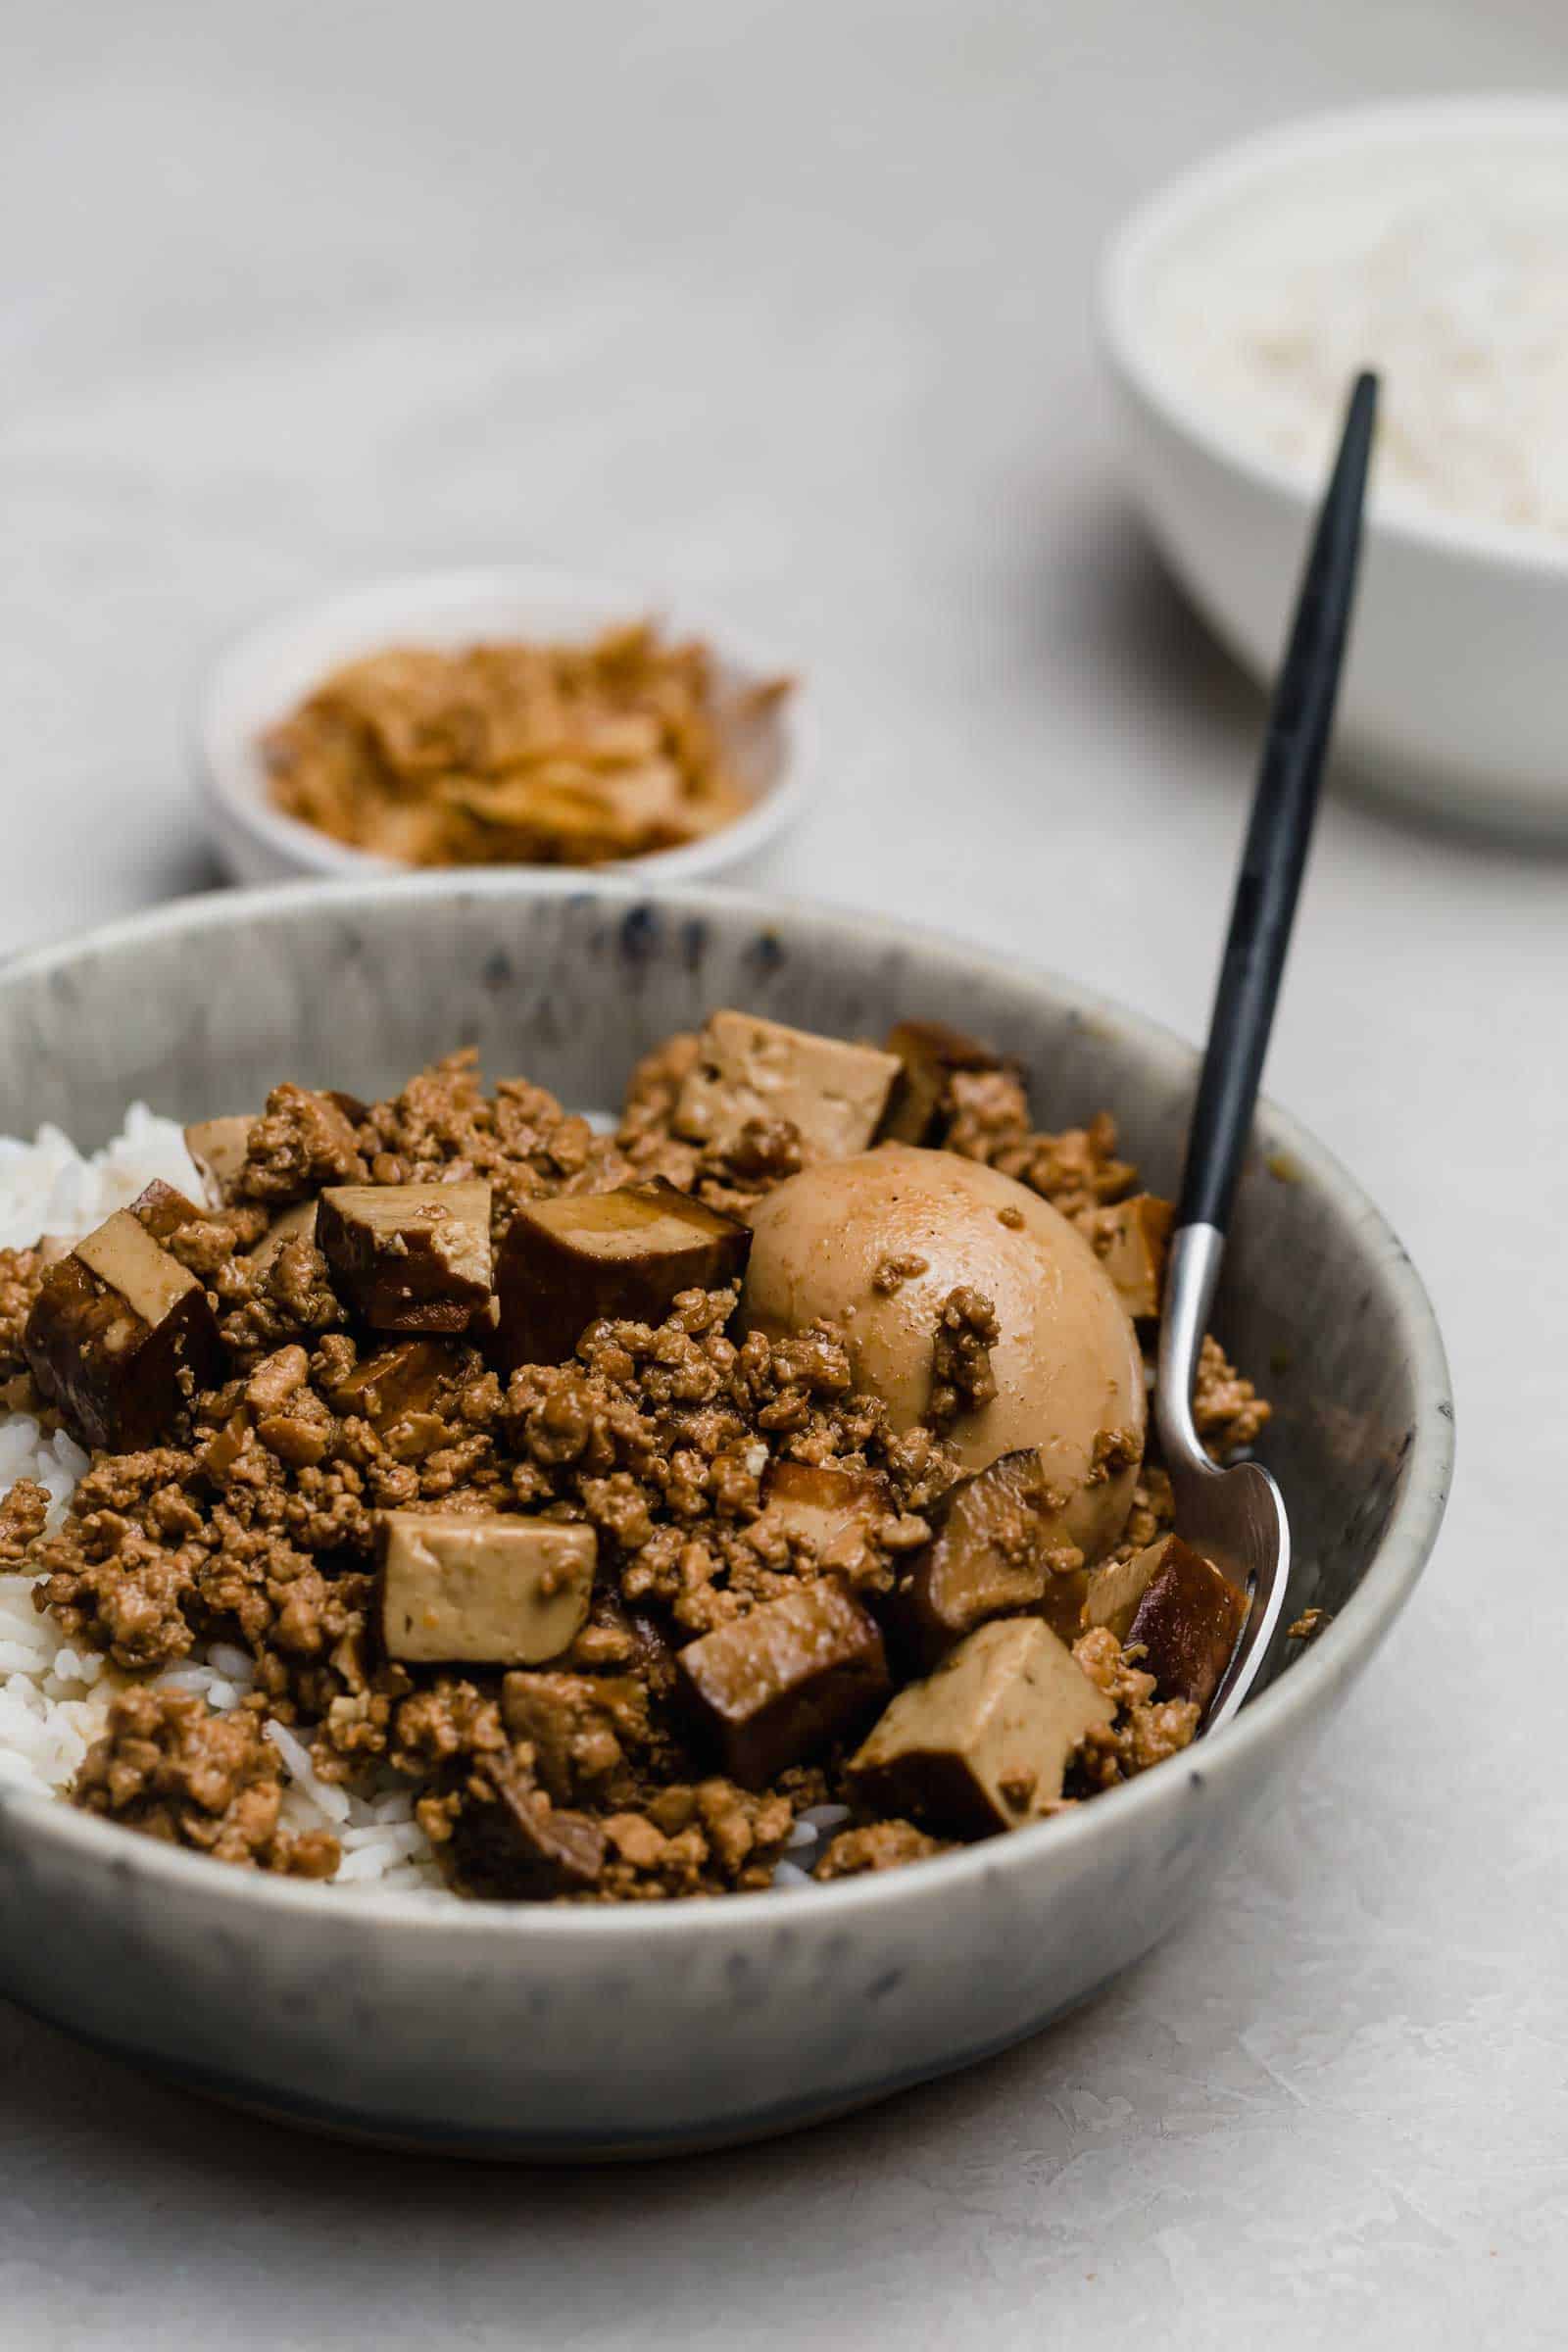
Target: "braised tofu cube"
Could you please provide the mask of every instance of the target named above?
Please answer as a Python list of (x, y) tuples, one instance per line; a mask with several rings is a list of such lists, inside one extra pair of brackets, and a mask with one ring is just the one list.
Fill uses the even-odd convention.
[(1114, 1706), (1080, 1668), (1063, 1642), (1038, 1618), (1014, 1618), (987, 1624), (970, 1634), (925, 1681), (909, 1685), (898, 1694), (850, 1763), (850, 1774), (865, 1801), (891, 1813), (905, 1813), (958, 1837), (1019, 1827), (1046, 1812), (1060, 1795), (1067, 1768), (1088, 1733), (1112, 1721)]
[(416, 1339), (395, 1343), (365, 1357), (330, 1390), (330, 1401), (340, 1416), (364, 1418), (380, 1435), (405, 1417), (425, 1412), (434, 1397), (443, 1375), (453, 1367), (453, 1357), (448, 1348), (436, 1340)]
[(597, 1823), (580, 1813), (561, 1808), (507, 1757), (485, 1758), (477, 1771), (467, 1776), (452, 1838), (442, 1856), (459, 1885), (472, 1893), (506, 1899), (541, 1899), (592, 1890), (604, 1872), (605, 1838)]
[(160, 1179), (155, 1179), (129, 1204), (129, 1211), (156, 1243), (166, 1244), (183, 1227), (206, 1220), (211, 1212), (189, 1200), (187, 1196)]
[(521, 1666), (560, 1656), (586, 1619), (597, 1558), (597, 1537), (591, 1528), (496, 1515), (393, 1511), (381, 1515), (377, 1529), (381, 1568), (380, 1610), (384, 1645), (389, 1656), (407, 1663), (466, 1663)]
[(1209, 1704), (1249, 1615), (1249, 1599), (1215, 1565), (1173, 1534), (1141, 1551), (1131, 1560), (1107, 1563), (1091, 1577), (1083, 1614), (1084, 1628), (1106, 1626), (1126, 1647), (1141, 1643), (1145, 1655), (1136, 1662), (1155, 1677), (1160, 1697), (1191, 1700), (1201, 1709)]
[(1051, 1488), (1038, 1450), (1022, 1449), (1006, 1454), (950, 1490), (930, 1513), (934, 1534), (911, 1567), (905, 1603), (921, 1656), (933, 1662), (987, 1619), (1023, 1610), (1035, 1610), (1064, 1639), (1076, 1635), (1088, 1580), (1077, 1548), (1070, 1544), (1061, 1522), (1062, 1497)]
[(117, 1212), (48, 1272), (29, 1314), (23, 1347), (38, 1390), (59, 1407), (72, 1433), (87, 1446), (135, 1451), (166, 1437), (182, 1406), (220, 1376), (221, 1352), (215, 1318), (204, 1288), (127, 1209)]
[(187, 1151), (207, 1185), (210, 1200), (215, 1205), (225, 1197), (226, 1189), (246, 1161), (252, 1119), (246, 1114), (219, 1116), (187, 1125), (183, 1132)]
[(780, 1459), (769, 1464), (760, 1491), (762, 1509), (755, 1526), (764, 1537), (774, 1531), (805, 1542), (820, 1567), (853, 1572), (862, 1559), (870, 1534), (879, 1522), (895, 1514), (897, 1507), (888, 1479), (882, 1474)]
[(1130, 1316), (1150, 1319), (1159, 1314), (1166, 1257), (1174, 1219), (1174, 1204), (1153, 1195), (1139, 1195), (1129, 1200), (1089, 1211), (1081, 1226), (1116, 1289)]
[(882, 1132), (883, 1139), (924, 1147), (938, 1136), (950, 1105), (950, 1085), (954, 1073), (996, 1070), (1005, 1066), (992, 1049), (942, 1022), (906, 1021), (897, 1023), (887, 1038), (887, 1049), (900, 1061), (901, 1073)]
[(897, 1056), (871, 1047), (814, 1035), (731, 1009), (713, 1013), (701, 1036), (698, 1058), (680, 1088), (673, 1122), (677, 1134), (718, 1152), (729, 1148), (750, 1120), (785, 1120), (796, 1128), (808, 1158), (847, 1157), (866, 1149), (878, 1130), (901, 1067)]
[(509, 1371), (522, 1364), (555, 1364), (569, 1360), (586, 1327), (603, 1317), (658, 1324), (679, 1293), (689, 1289), (714, 1290), (741, 1279), (753, 1238), (748, 1227), (658, 1179), (603, 1194), (565, 1197), (520, 1204), (509, 1227), (498, 1257), (496, 1350)]
[(245, 1261), (256, 1275), (268, 1272), (286, 1244), (296, 1240), (314, 1244), (316, 1240), (318, 1201), (313, 1198), (289, 1205), (274, 1216), (264, 1235), (245, 1255)]
[(491, 1301), (490, 1185), (481, 1181), (331, 1187), (319, 1195), (315, 1236), (342, 1298), (370, 1328), (393, 1332), (460, 1334), (485, 1315)]
[(776, 1773), (816, 1753), (870, 1713), (890, 1686), (881, 1637), (875, 1621), (838, 1579), (830, 1576), (765, 1604), (686, 1645), (677, 1655), (677, 1671), (698, 1722), (721, 1751), (729, 1776), (748, 1788), (762, 1788)]

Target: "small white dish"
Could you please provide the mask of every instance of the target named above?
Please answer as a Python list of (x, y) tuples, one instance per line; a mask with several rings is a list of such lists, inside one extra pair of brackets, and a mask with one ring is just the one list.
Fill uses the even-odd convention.
[[(305, 876), (370, 879), (411, 870), (397, 861), (343, 844), (277, 809), (271, 803), (260, 740), (337, 665), (397, 643), (451, 650), (484, 639), (587, 640), (605, 628), (647, 616), (676, 637), (698, 637), (710, 648), (718, 690), (726, 696), (789, 672), (789, 665), (729, 627), (655, 596), (547, 568), (511, 566), (397, 574), (290, 610), (243, 635), (217, 660), (201, 692), (195, 722), (198, 777), (220, 861), (229, 876), (242, 883), (271, 883)], [(752, 804), (740, 817), (698, 842), (592, 870), (640, 875), (650, 881), (684, 881), (745, 866), (796, 817), (808, 789), (815, 758), (804, 690), (798, 685), (762, 715), (735, 750), (736, 773)]]
[[(1315, 186), (1327, 191), (1369, 162), (1395, 175), (1403, 158), (1500, 150), (1537, 153), (1568, 143), (1568, 100), (1496, 97), (1405, 102), (1314, 118), (1230, 148), (1160, 190), (1121, 229), (1103, 263), (1099, 302), (1102, 346), (1118, 393), (1136, 491), (1161, 554), (1216, 634), (1256, 678), (1273, 676), (1321, 482), (1314, 474), (1246, 443), (1214, 413), (1156, 330), (1154, 292), (1175, 256), (1239, 213)], [(1439, 510), (1374, 477), (1352, 648), (1340, 706), (1339, 742), (1359, 781), (1397, 798), (1500, 830), (1568, 833), (1568, 539), (1541, 528), (1472, 518)], [(1385, 411), (1397, 407), (1399, 386), (1385, 381)]]

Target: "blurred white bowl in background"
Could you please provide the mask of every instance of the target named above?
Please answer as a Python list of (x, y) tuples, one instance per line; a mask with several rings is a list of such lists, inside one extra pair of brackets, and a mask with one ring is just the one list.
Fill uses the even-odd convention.
[[(718, 692), (726, 696), (788, 673), (790, 665), (719, 621), (629, 587), (588, 580), (549, 568), (509, 566), (397, 574), (290, 610), (239, 638), (216, 662), (200, 695), (196, 719), (197, 769), (216, 852), (225, 872), (240, 883), (269, 883), (310, 875), (368, 878), (410, 870), (397, 861), (341, 843), (272, 806), (260, 740), (339, 664), (398, 643), (453, 650), (480, 640), (586, 641), (605, 628), (649, 617), (675, 638), (698, 637), (710, 651)], [(745, 813), (696, 843), (587, 870), (635, 874), (652, 883), (709, 876), (745, 865), (797, 816), (814, 771), (814, 750), (804, 687), (798, 683), (733, 746), (738, 780), (752, 798)]]
[[(1162, 556), (1216, 634), (1257, 679), (1275, 670), (1322, 480), (1237, 435), (1155, 327), (1155, 294), (1173, 259), (1246, 210), (1261, 220), (1270, 202), (1315, 187), (1330, 200), (1339, 175), (1373, 163), (1396, 174), (1402, 157), (1470, 156), (1502, 148), (1568, 150), (1568, 100), (1490, 98), (1407, 102), (1310, 119), (1229, 149), (1159, 191), (1121, 229), (1103, 263), (1100, 294), (1101, 342), (1117, 389), (1136, 492)], [(1568, 539), (1542, 529), (1449, 514), (1375, 477), (1352, 648), (1340, 706), (1338, 744), (1367, 785), (1461, 818), (1509, 830), (1568, 832)]]

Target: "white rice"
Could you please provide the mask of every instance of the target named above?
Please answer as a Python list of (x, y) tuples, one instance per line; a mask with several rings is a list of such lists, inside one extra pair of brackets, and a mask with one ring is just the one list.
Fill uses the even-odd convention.
[(1348, 384), (1358, 367), (1377, 367), (1385, 382), (1377, 479), (1432, 510), (1568, 534), (1568, 153), (1557, 133), (1396, 140), (1281, 175), (1199, 224), (1169, 255), (1151, 292), (1151, 322), (1166, 363), (1238, 439), (1319, 475), (1338, 435)]
[[(47, 1794), (65, 1791), (106, 1721), (110, 1700), (128, 1679), (97, 1652), (73, 1647), (52, 1618), (33, 1607), (30, 1575), (0, 1573), (0, 1783)], [(44, 1232), (70, 1241), (80, 1237), (159, 1177), (200, 1200), (203, 1187), (177, 1125), (137, 1104), (131, 1106), (121, 1135), (101, 1152), (84, 1159), (58, 1129), (44, 1127), (33, 1144), (0, 1138), (0, 1247), (26, 1247)], [(414, 1794), (389, 1774), (368, 1777), (352, 1790), (319, 1781), (305, 1743), (285, 1726), (267, 1726), (284, 1766), (283, 1822), (294, 1832), (325, 1829), (339, 1838), (345, 1856), (335, 1883), (366, 1890), (442, 1890), (441, 1877), (428, 1842), (413, 1817)], [(48, 1526), (56, 1528), (88, 1456), (63, 1433), (48, 1435), (26, 1414), (0, 1412), (0, 1494), (24, 1475), (41, 1483), (54, 1498)], [(161, 1686), (199, 1693), (220, 1713), (235, 1707), (254, 1684), (252, 1660), (232, 1642), (216, 1641), (159, 1678)]]
[[(105, 1724), (111, 1699), (129, 1680), (98, 1652), (73, 1647), (52, 1617), (34, 1608), (30, 1574), (0, 1574), (0, 1783), (46, 1794), (65, 1792)], [(199, 1200), (204, 1190), (177, 1125), (135, 1103), (121, 1134), (101, 1152), (84, 1158), (58, 1129), (44, 1127), (33, 1144), (0, 1137), (0, 1247), (27, 1248), (42, 1234), (77, 1240), (159, 1177)], [(449, 1900), (430, 1844), (414, 1818), (414, 1793), (388, 1770), (365, 1776), (354, 1789), (323, 1782), (315, 1771), (306, 1742), (290, 1728), (270, 1720), (266, 1732), (281, 1757), (284, 1778), (283, 1824), (296, 1833), (324, 1829), (338, 1838), (344, 1856), (332, 1885), (364, 1891), (428, 1891)], [(0, 1494), (23, 1476), (37, 1480), (53, 1497), (47, 1528), (56, 1529), (88, 1457), (63, 1431), (50, 1435), (29, 1415), (0, 1411)], [(254, 1685), (252, 1660), (231, 1642), (217, 1640), (157, 1679), (161, 1687), (200, 1693), (218, 1713), (234, 1708)], [(815, 1859), (829, 1824), (848, 1817), (844, 1807), (812, 1808), (789, 1842), (799, 1859), (778, 1864), (774, 1882), (782, 1887), (812, 1884), (799, 1860)]]

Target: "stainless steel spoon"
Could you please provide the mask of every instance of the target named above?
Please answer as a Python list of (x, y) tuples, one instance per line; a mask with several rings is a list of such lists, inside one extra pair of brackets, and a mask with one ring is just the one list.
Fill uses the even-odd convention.
[(1235, 1715), (1255, 1681), (1285, 1604), (1291, 1558), (1290, 1521), (1276, 1481), (1255, 1462), (1220, 1469), (1209, 1458), (1197, 1436), (1192, 1409), (1193, 1389), (1251, 1122), (1299, 887), (1313, 828), (1355, 586), (1365, 487), (1377, 400), (1377, 378), (1364, 372), (1355, 381), (1332, 476), (1322, 505), (1272, 706), (1199, 1087), (1168, 1266), (1154, 1396), (1154, 1418), (1174, 1492), (1177, 1533), (1250, 1593), (1250, 1609), (1203, 1722), (1206, 1733)]

